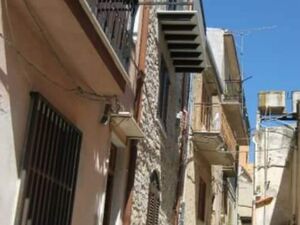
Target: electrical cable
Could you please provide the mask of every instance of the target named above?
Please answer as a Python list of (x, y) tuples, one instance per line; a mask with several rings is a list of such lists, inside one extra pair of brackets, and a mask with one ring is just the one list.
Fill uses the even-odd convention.
[[(23, 0), (26, 7), (29, 13), (43, 38), (46, 42), (50, 51), (63, 70), (66, 76), (70, 79), (73, 84), (74, 88), (69, 88), (64, 86), (58, 82), (49, 78), (51, 77), (26, 57), (15, 45), (13, 40), (9, 40), (3, 33), (0, 33), (0, 38), (2, 38), (5, 43), (14, 50), (17, 55), (18, 59), (20, 58), (28, 65), (36, 71), (46, 80), (53, 85), (65, 91), (70, 92), (75, 92), (79, 96), (92, 101), (101, 102), (110, 100), (115, 99), (117, 105), (120, 107), (120, 105), (118, 101), (117, 96), (105, 95), (101, 95), (94, 92), (89, 91), (85, 90), (80, 86), (76, 82), (74, 78), (70, 75), (49, 41), (45, 32), (38, 22), (31, 9), (27, 1)], [(5, 2), (6, 15), (8, 23), (8, 27), (10, 31), (12, 38), (13, 39), (12, 24), (11, 26), (10, 20), (7, 0)], [(25, 76), (28, 83), (31, 84), (29, 77)]]

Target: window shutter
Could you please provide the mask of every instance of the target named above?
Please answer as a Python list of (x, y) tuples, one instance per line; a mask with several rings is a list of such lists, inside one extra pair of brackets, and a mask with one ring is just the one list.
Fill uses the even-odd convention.
[(155, 180), (152, 180), (150, 184), (149, 190), (148, 203), (148, 208), (146, 225), (158, 225), (159, 209), (160, 205), (159, 190), (159, 184), (157, 179), (159, 178), (155, 177)]
[(22, 222), (25, 224), (38, 225), (42, 224), (47, 225), (59, 224), (64, 225), (69, 225), (71, 220), (77, 175), (82, 134), (73, 124), (68, 121), (38, 93), (32, 93), (32, 105), (31, 116), (25, 151), (25, 157), (24, 168), (26, 173), (24, 199), (22, 206)]

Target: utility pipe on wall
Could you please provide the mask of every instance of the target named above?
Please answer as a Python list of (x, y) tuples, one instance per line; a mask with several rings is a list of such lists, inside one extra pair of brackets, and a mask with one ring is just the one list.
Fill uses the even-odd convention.
[(300, 144), (299, 146), (300, 140), (300, 101), (297, 101), (297, 128), (296, 133), (297, 131), (296, 142), (297, 148), (295, 149), (296, 155), (296, 163), (295, 167), (296, 171), (296, 179), (295, 186), (296, 184), (295, 195), (295, 202), (296, 200), (295, 207), (295, 224), (300, 224), (300, 218), (299, 214), (300, 210), (300, 204), (299, 206), (300, 200), (300, 194), (299, 192), (300, 184), (299, 180), (300, 181), (299, 177), (300, 175), (299, 171), (300, 167), (299, 168), (300, 158), (299, 160), (300, 154), (298, 153), (300, 150)]

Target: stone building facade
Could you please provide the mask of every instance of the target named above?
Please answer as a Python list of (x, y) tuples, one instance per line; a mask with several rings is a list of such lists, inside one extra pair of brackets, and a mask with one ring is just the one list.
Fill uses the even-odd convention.
[[(147, 39), (147, 49), (145, 61), (145, 76), (144, 85), (142, 91), (141, 118), (140, 125), (146, 137), (138, 144), (133, 197), (131, 224), (146, 224), (148, 205), (148, 198), (150, 178), (151, 174), (156, 171), (159, 178), (160, 194), (159, 220), (158, 224), (173, 224), (174, 214), (174, 207), (176, 196), (177, 177), (179, 165), (179, 147), (178, 143), (179, 129), (179, 121), (176, 116), (181, 111), (181, 91), (182, 75), (175, 74), (173, 67), (167, 64), (169, 61), (165, 52), (161, 51), (158, 41), (158, 25), (156, 13), (157, 8), (153, 7), (150, 10), (150, 16)], [(167, 109), (167, 118), (165, 125), (158, 114), (159, 106), (159, 93), (161, 64), (164, 60), (167, 69), (170, 83), (169, 85)]]
[[(194, 1), (192, 5), (176, 6), (176, 2), (163, 6), (152, 5), (149, 9), (148, 31), (146, 36), (147, 42), (145, 54), (145, 66), (144, 71), (145, 75), (142, 93), (140, 124), (145, 138), (137, 144), (137, 154), (133, 188), (131, 216), (130, 224), (178, 224), (182, 218), (180, 206), (183, 186), (183, 159), (187, 149), (186, 142), (188, 138), (189, 109), (190, 81), (190, 73), (194, 71), (201, 71), (205, 66), (199, 57), (203, 52), (205, 31), (201, 6), (201, 1)], [(153, 192), (153, 174), (157, 181), (155, 194)], [(192, 33), (194, 40), (185, 39)]]

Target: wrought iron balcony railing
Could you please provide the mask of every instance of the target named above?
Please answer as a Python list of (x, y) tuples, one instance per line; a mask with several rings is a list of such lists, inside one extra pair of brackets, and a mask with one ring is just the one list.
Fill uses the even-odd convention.
[(232, 151), (235, 151), (237, 143), (236, 142), (235, 137), (230, 127), (227, 119), (222, 109), (221, 105), (217, 104), (205, 104), (199, 103), (201, 104), (195, 104), (194, 119), (194, 123), (193, 130), (198, 131), (214, 133), (219, 134), (222, 136), (225, 143), (228, 149)]
[(193, 130), (198, 132), (211, 133), (222, 136), (224, 142), (229, 150), (234, 151), (235, 151), (237, 143), (235, 137), (227, 119), (226, 116), (223, 111), (221, 105), (217, 104), (208, 104), (198, 103), (200, 104), (195, 103), (194, 107), (194, 111)]
[(242, 118), (245, 122), (246, 127), (247, 131), (247, 135), (249, 136), (249, 129), (250, 127), (248, 114), (246, 106), (246, 102), (245, 95), (241, 80), (235, 80), (237, 81), (231, 80), (225, 80), (225, 89), (223, 101), (229, 105), (230, 107), (230, 104), (236, 105), (238, 104), (239, 105), (238, 107), (241, 112)]
[(227, 166), (232, 166), (236, 157), (235, 151), (237, 143), (233, 133), (228, 123), (226, 116), (223, 112), (221, 104), (210, 104), (194, 103), (193, 122), (193, 141), (200, 154), (202, 154), (210, 164), (220, 165)]
[(242, 85), (240, 80), (225, 80), (225, 88), (224, 97), (224, 101), (233, 101), (237, 102), (242, 103)]
[(138, 4), (138, 0), (87, 0), (87, 1), (91, 8), (94, 15), (110, 43), (112, 47), (117, 55), (125, 70), (128, 70), (130, 55), (132, 44), (132, 39), (134, 20), (137, 9)]

